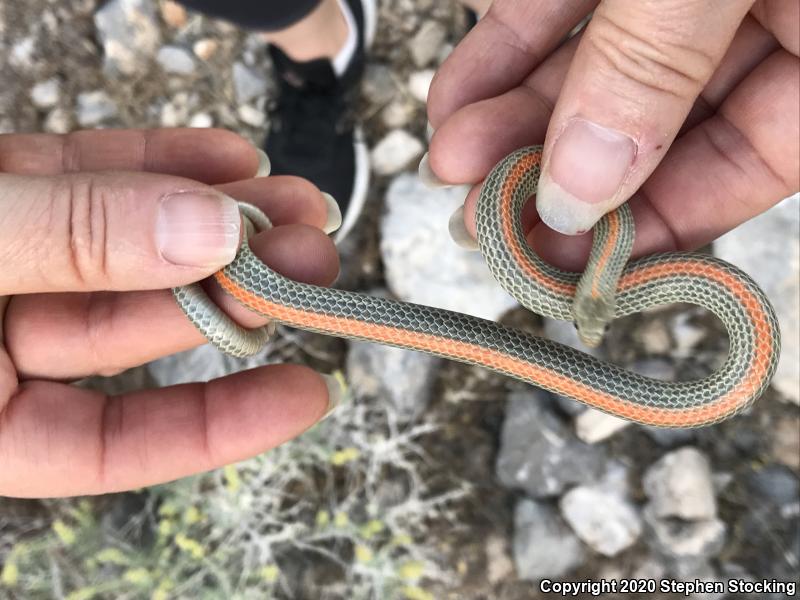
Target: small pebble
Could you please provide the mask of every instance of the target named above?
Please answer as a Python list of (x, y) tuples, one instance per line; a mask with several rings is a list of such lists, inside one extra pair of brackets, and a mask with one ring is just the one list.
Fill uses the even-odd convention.
[(388, 133), (373, 149), (371, 154), (373, 170), (379, 175), (391, 175), (401, 172), (421, 157), (424, 151), (424, 146), (419, 140), (404, 130), (398, 128)]
[(37, 83), (31, 90), (30, 95), (32, 101), (35, 106), (42, 109), (46, 108), (50, 108), (58, 104), (60, 97), (60, 83), (59, 79), (54, 77), (45, 81)]
[(202, 60), (205, 61), (209, 59), (215, 54), (219, 47), (219, 42), (212, 38), (205, 38), (197, 41), (193, 44), (192, 48), (195, 55)]
[(208, 128), (213, 126), (213, 118), (210, 114), (206, 113), (197, 113), (191, 117), (188, 123), (189, 127), (198, 128)]
[(429, 89), (435, 73), (434, 69), (427, 69), (425, 70), (416, 72), (411, 74), (408, 84), (409, 90), (412, 96), (421, 103), (426, 103)]
[(246, 104), (239, 107), (237, 113), (240, 120), (250, 126), (258, 128), (263, 126), (265, 124), (266, 118), (265, 114), (263, 110), (259, 110), (252, 106)]
[(187, 10), (180, 4), (171, 0), (163, 0), (161, 3), (161, 16), (165, 23), (170, 27), (176, 29), (183, 27), (187, 21)]
[(164, 46), (157, 53), (157, 61), (166, 73), (181, 75), (190, 75), (195, 71), (196, 65), (191, 53), (187, 50), (181, 47), (175, 46)]

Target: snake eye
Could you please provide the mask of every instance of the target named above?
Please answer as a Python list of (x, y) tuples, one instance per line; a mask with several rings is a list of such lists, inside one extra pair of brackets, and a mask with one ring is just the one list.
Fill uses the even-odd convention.
[(604, 327), (604, 333), (607, 333), (610, 329), (611, 325), (610, 323), (606, 323)]

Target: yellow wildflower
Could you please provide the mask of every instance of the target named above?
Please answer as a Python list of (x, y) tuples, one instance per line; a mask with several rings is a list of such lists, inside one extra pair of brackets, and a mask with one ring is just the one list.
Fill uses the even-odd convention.
[(384, 529), (384, 524), (379, 520), (373, 519), (366, 523), (361, 529), (361, 534), (363, 538), (369, 539)]
[(392, 544), (399, 546), (408, 546), (412, 544), (413, 540), (408, 534), (396, 534), (392, 539)]
[(267, 583), (272, 584), (278, 580), (280, 573), (278, 566), (274, 564), (270, 564), (263, 567), (260, 571), (260, 575)]
[(151, 576), (149, 572), (146, 568), (136, 568), (134, 569), (130, 569), (123, 574), (123, 579), (128, 582), (137, 585), (148, 585), (151, 581)]
[(103, 563), (108, 563), (120, 565), (127, 565), (130, 561), (118, 548), (106, 548), (97, 553), (96, 560)]
[(226, 481), (226, 487), (231, 494), (236, 494), (241, 486), (241, 482), (238, 471), (234, 465), (226, 465), (223, 470)]
[(13, 562), (9, 562), (4, 565), (2, 572), (0, 575), (0, 583), (9, 588), (13, 587), (17, 584), (19, 572), (17, 565)]
[(171, 580), (164, 579), (160, 581), (160, 582), (157, 588), (151, 596), (151, 600), (167, 600), (169, 596), (169, 591), (174, 588), (174, 584)]
[(173, 532), (174, 528), (174, 524), (172, 520), (166, 518), (160, 520), (159, 525), (159, 534), (164, 537), (168, 537)]
[(61, 520), (57, 520), (53, 523), (52, 528), (63, 544), (68, 546), (74, 543), (76, 539), (75, 531)]
[(189, 554), (194, 558), (198, 560), (202, 559), (205, 555), (205, 550), (201, 544), (198, 541), (188, 537), (181, 533), (178, 533), (175, 537), (175, 543), (180, 549)]
[(423, 562), (419, 561), (409, 561), (402, 564), (399, 569), (399, 574), (401, 578), (405, 580), (416, 581), (422, 576), (425, 566)]
[(169, 517), (177, 515), (179, 508), (175, 503), (170, 501), (166, 501), (160, 506), (159, 511), (160, 515)]
[(360, 457), (360, 451), (354, 447), (349, 447), (333, 453), (331, 457), (330, 462), (335, 466), (341, 466), (349, 462), (356, 460)]
[(373, 559), (374, 555), (370, 548), (364, 545), (359, 544), (355, 547), (354, 551), (356, 560), (360, 562), (365, 563), (369, 562)]
[(434, 600), (434, 596), (429, 592), (417, 586), (405, 586), (402, 590), (404, 595), (407, 600)]
[(191, 525), (199, 522), (203, 520), (203, 515), (197, 507), (193, 506), (189, 506), (185, 511), (183, 517), (184, 521), (187, 525)]
[(316, 516), (316, 525), (319, 527), (323, 527), (327, 526), (330, 522), (330, 513), (326, 510), (320, 510)]
[(93, 587), (87, 587), (76, 590), (72, 592), (66, 596), (66, 600), (89, 600), (94, 597), (97, 593), (97, 589)]

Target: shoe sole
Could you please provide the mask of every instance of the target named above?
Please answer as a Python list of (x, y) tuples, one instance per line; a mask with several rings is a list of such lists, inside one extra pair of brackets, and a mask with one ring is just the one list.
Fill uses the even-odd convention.
[(370, 164), (368, 148), (361, 128), (357, 126), (354, 132), (355, 176), (353, 190), (348, 207), (341, 226), (334, 236), (334, 241), (339, 244), (345, 239), (361, 215), (365, 206), (368, 193), (370, 177)]
[[(356, 127), (354, 133), (355, 179), (353, 189), (346, 213), (341, 226), (334, 236), (335, 243), (341, 243), (350, 232), (360, 216), (366, 203), (370, 179), (370, 166), (369, 153), (361, 127)], [(364, 43), (365, 53), (372, 47), (377, 29), (378, 9), (376, 0), (361, 0), (364, 22)]]
[(376, 0), (361, 0), (365, 26), (364, 37), (365, 35), (365, 49), (367, 50), (371, 49), (376, 35), (378, 15), (378, 9)]

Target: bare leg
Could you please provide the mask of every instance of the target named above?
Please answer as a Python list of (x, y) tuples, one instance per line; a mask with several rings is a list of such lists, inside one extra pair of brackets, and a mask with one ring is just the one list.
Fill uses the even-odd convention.
[(320, 58), (334, 58), (343, 47), (348, 37), (349, 32), (347, 22), (341, 10), (338, 0), (322, 0), (319, 6), (301, 21), (283, 30), (263, 34), (266, 41), (278, 47), (292, 59), (297, 62), (304, 62)]

